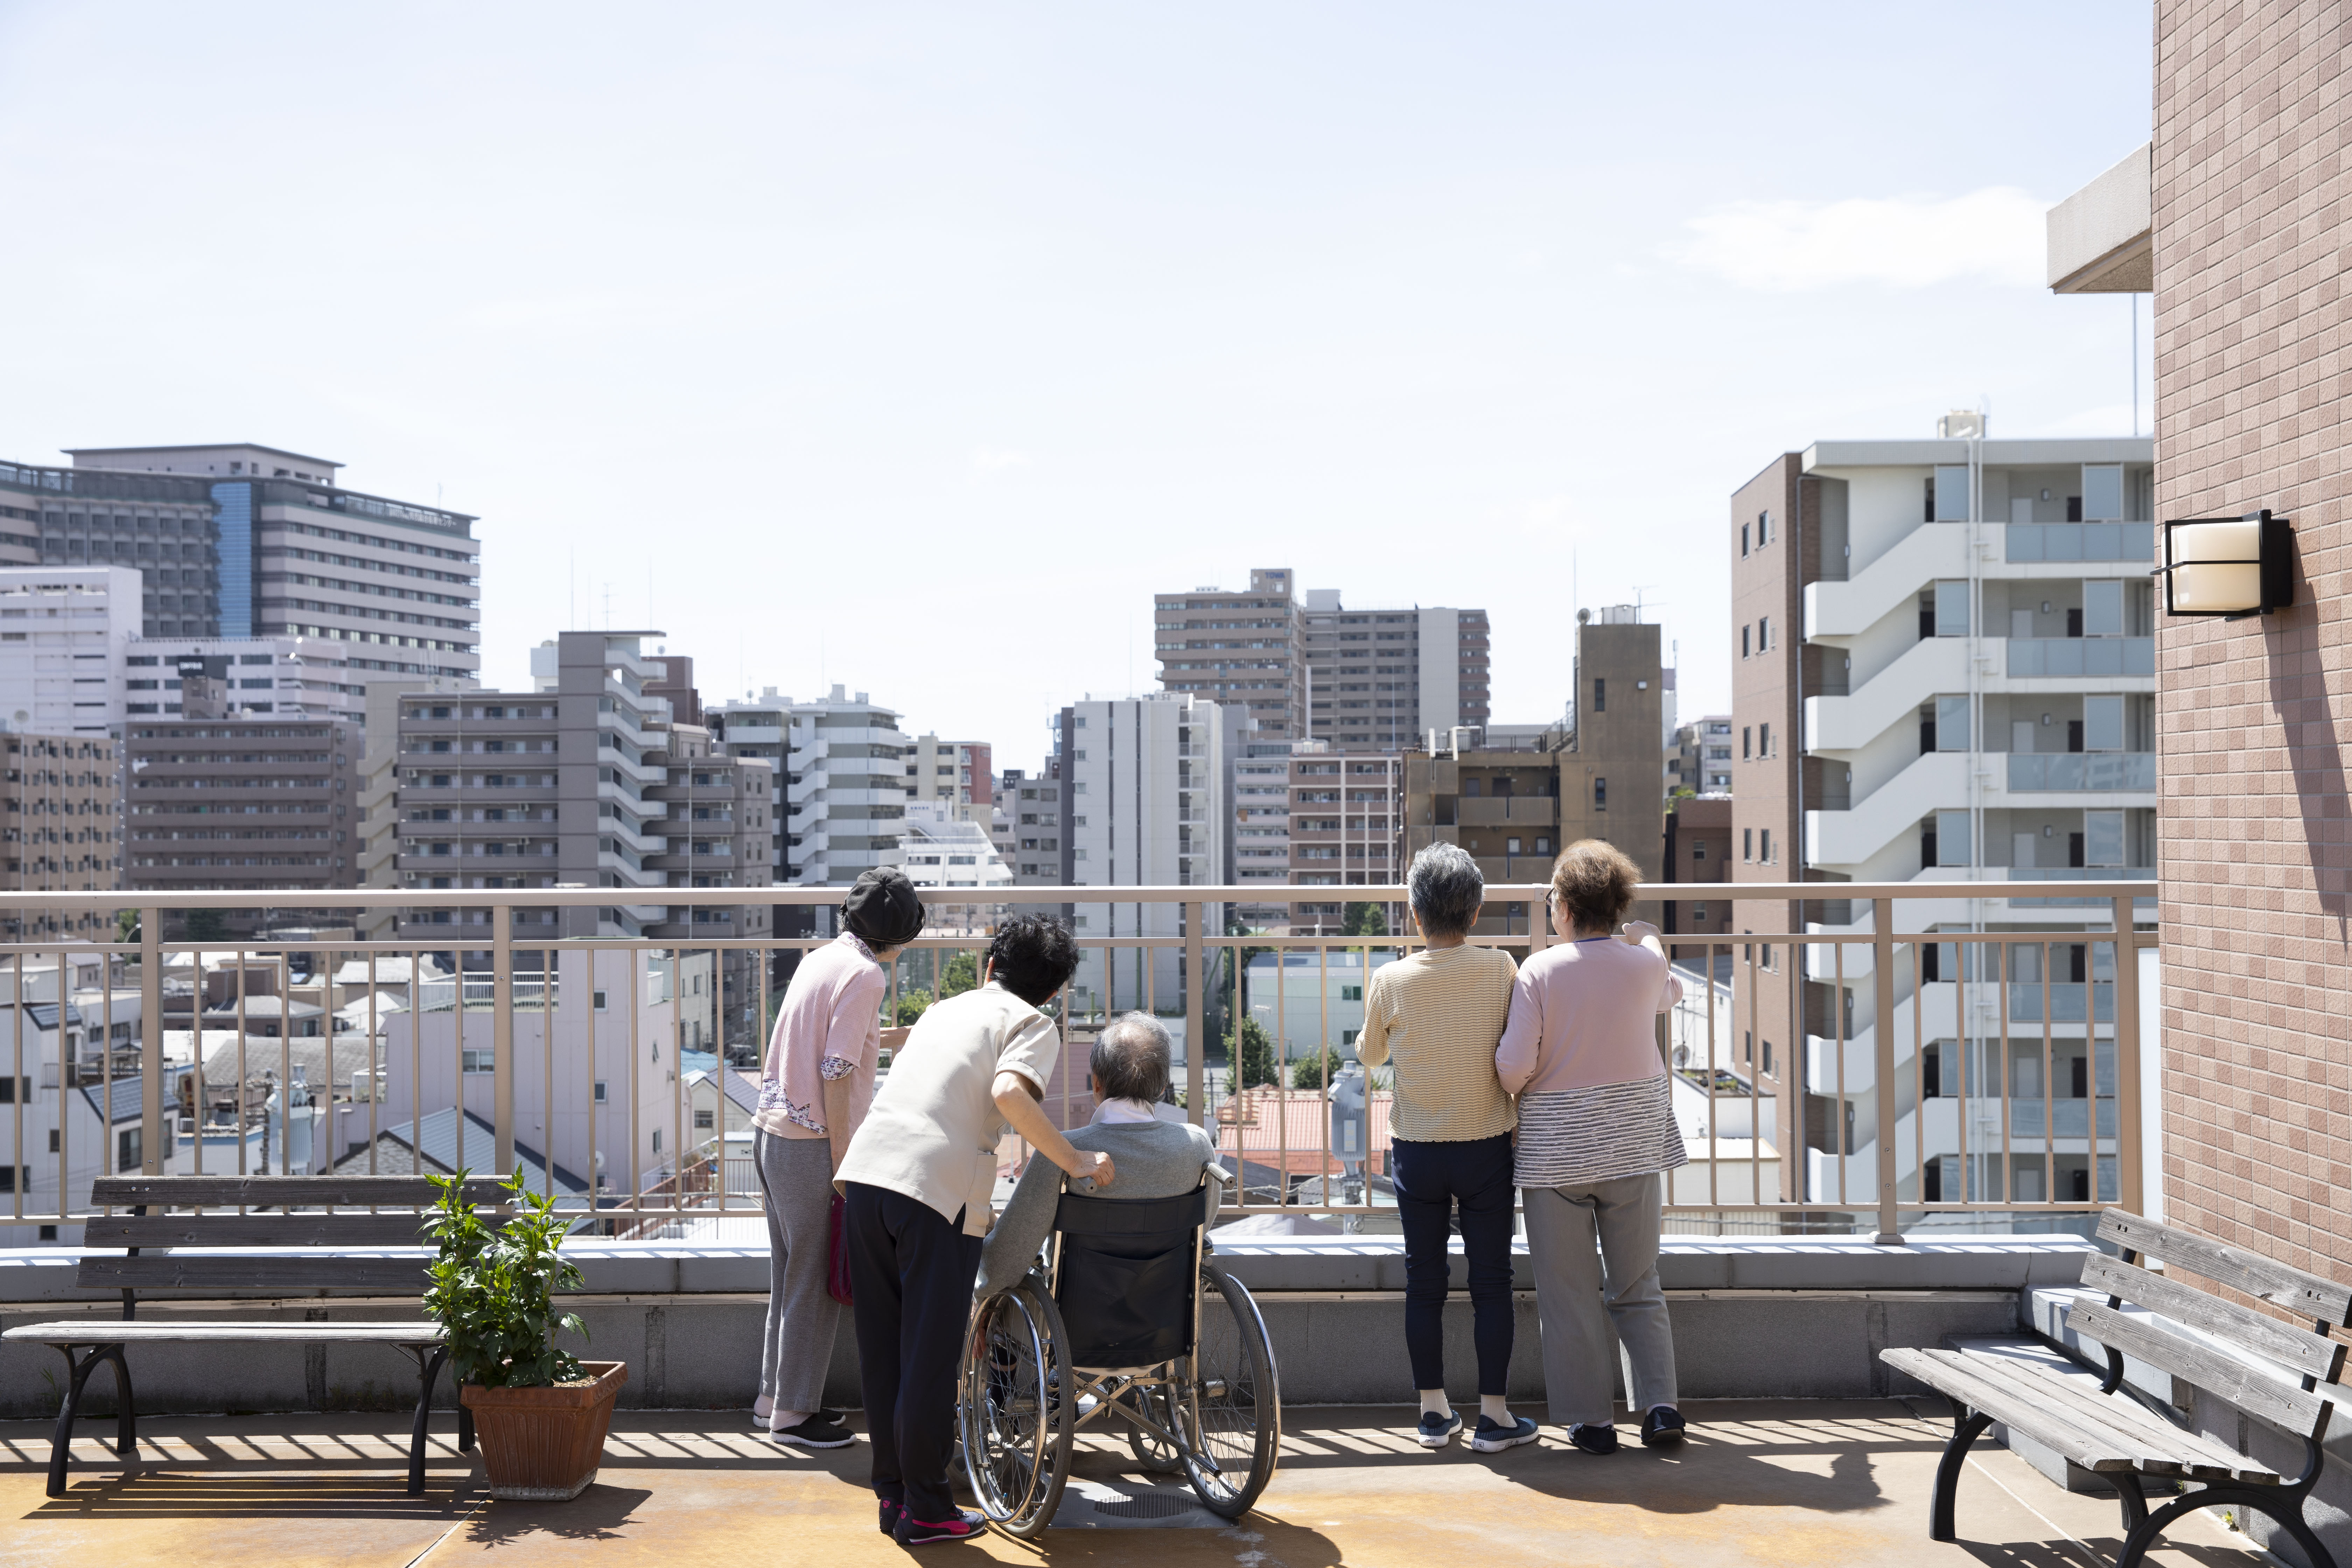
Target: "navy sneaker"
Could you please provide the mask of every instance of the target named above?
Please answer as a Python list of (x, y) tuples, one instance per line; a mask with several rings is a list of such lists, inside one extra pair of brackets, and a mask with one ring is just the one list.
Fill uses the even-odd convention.
[(984, 1517), (975, 1510), (956, 1510), (952, 1518), (936, 1522), (917, 1521), (907, 1510), (900, 1509), (893, 1531), (894, 1538), (899, 1545), (908, 1546), (972, 1539), (984, 1532)]
[(886, 1536), (895, 1538), (897, 1522), (905, 1511), (902, 1504), (887, 1500), (879, 1500), (879, 1531)]
[(776, 1443), (814, 1449), (829, 1449), (848, 1447), (854, 1440), (854, 1433), (837, 1422), (828, 1422), (820, 1415), (813, 1415), (793, 1426), (772, 1431), (770, 1438)]
[(1425, 1448), (1437, 1449), (1446, 1447), (1464, 1427), (1463, 1418), (1458, 1412), (1449, 1412), (1443, 1415), (1433, 1413), (1424, 1413), (1420, 1416), (1415, 1439)]
[(1580, 1450), (1596, 1456), (1616, 1453), (1619, 1447), (1618, 1435), (1612, 1424), (1579, 1424), (1570, 1427), (1569, 1435), (1571, 1444)]
[(1654, 1447), (1673, 1447), (1679, 1444), (1685, 1435), (1685, 1422), (1678, 1411), (1671, 1406), (1654, 1406), (1644, 1415), (1641, 1429), (1641, 1440), (1644, 1446)]
[(1517, 1446), (1535, 1441), (1539, 1435), (1537, 1422), (1525, 1416), (1517, 1417), (1508, 1424), (1496, 1423), (1482, 1414), (1469, 1445), (1474, 1451), (1484, 1453), (1496, 1453)]

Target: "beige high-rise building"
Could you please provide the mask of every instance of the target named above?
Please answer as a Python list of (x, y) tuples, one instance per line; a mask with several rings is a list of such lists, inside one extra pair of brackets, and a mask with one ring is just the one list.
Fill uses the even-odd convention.
[[(89, 891), (122, 887), (119, 745), (105, 737), (9, 732), (0, 743), (0, 816), (5, 816), (5, 856), (0, 865), (11, 892)], [(0, 936), (12, 942), (70, 936), (87, 940), (110, 940), (110, 920), (101, 914), (41, 910), (26, 918), (0, 917)]]

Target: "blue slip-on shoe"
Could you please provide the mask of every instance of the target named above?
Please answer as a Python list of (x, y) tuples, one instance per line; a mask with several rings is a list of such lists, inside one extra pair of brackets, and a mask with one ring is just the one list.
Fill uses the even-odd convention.
[(1671, 1406), (1655, 1406), (1645, 1414), (1641, 1426), (1641, 1440), (1644, 1446), (1654, 1447), (1671, 1447), (1680, 1444), (1685, 1434), (1685, 1423), (1679, 1411)]
[(1619, 1443), (1616, 1428), (1611, 1424), (1579, 1424), (1570, 1427), (1569, 1435), (1570, 1443), (1581, 1451), (1596, 1455), (1607, 1455), (1618, 1452)]
[(1508, 1425), (1495, 1422), (1482, 1414), (1469, 1445), (1475, 1452), (1494, 1453), (1535, 1441), (1539, 1435), (1538, 1424), (1530, 1418), (1520, 1416)]
[(1426, 1412), (1420, 1417), (1415, 1436), (1420, 1445), (1426, 1448), (1438, 1449), (1446, 1447), (1464, 1427), (1463, 1418), (1458, 1412), (1449, 1412), (1443, 1415)]

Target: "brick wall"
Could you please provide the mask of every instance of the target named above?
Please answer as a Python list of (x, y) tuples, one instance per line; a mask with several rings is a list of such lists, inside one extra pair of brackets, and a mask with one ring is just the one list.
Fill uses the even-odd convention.
[(2347, 495), (2345, 224), (2347, 8), (2338, 4), (2164, 3), (2158, 5), (2153, 176), (2158, 517), (2229, 515), (2263, 506), (2293, 517), (2301, 557), (2295, 607), (2254, 622), (2159, 619), (2164, 1196), (2174, 1222), (2338, 1279), (2352, 1271), (2352, 822), (2344, 746), (2352, 740), (2352, 619), (2344, 599), (2352, 556)]

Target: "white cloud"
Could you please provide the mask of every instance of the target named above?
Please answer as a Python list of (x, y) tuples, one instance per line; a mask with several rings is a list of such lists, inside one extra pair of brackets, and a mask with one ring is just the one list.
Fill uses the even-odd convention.
[(1785, 291), (1860, 283), (1914, 289), (1960, 279), (2035, 287), (2044, 282), (2045, 216), (2049, 204), (2014, 187), (1993, 187), (1950, 198), (1916, 196), (1830, 202), (1737, 201), (1685, 222), (1692, 238), (1665, 251), (1669, 259), (1748, 289)]
[(993, 474), (1028, 467), (1032, 461), (1031, 456), (1024, 451), (982, 446), (974, 447), (971, 455), (971, 478), (976, 479)]

